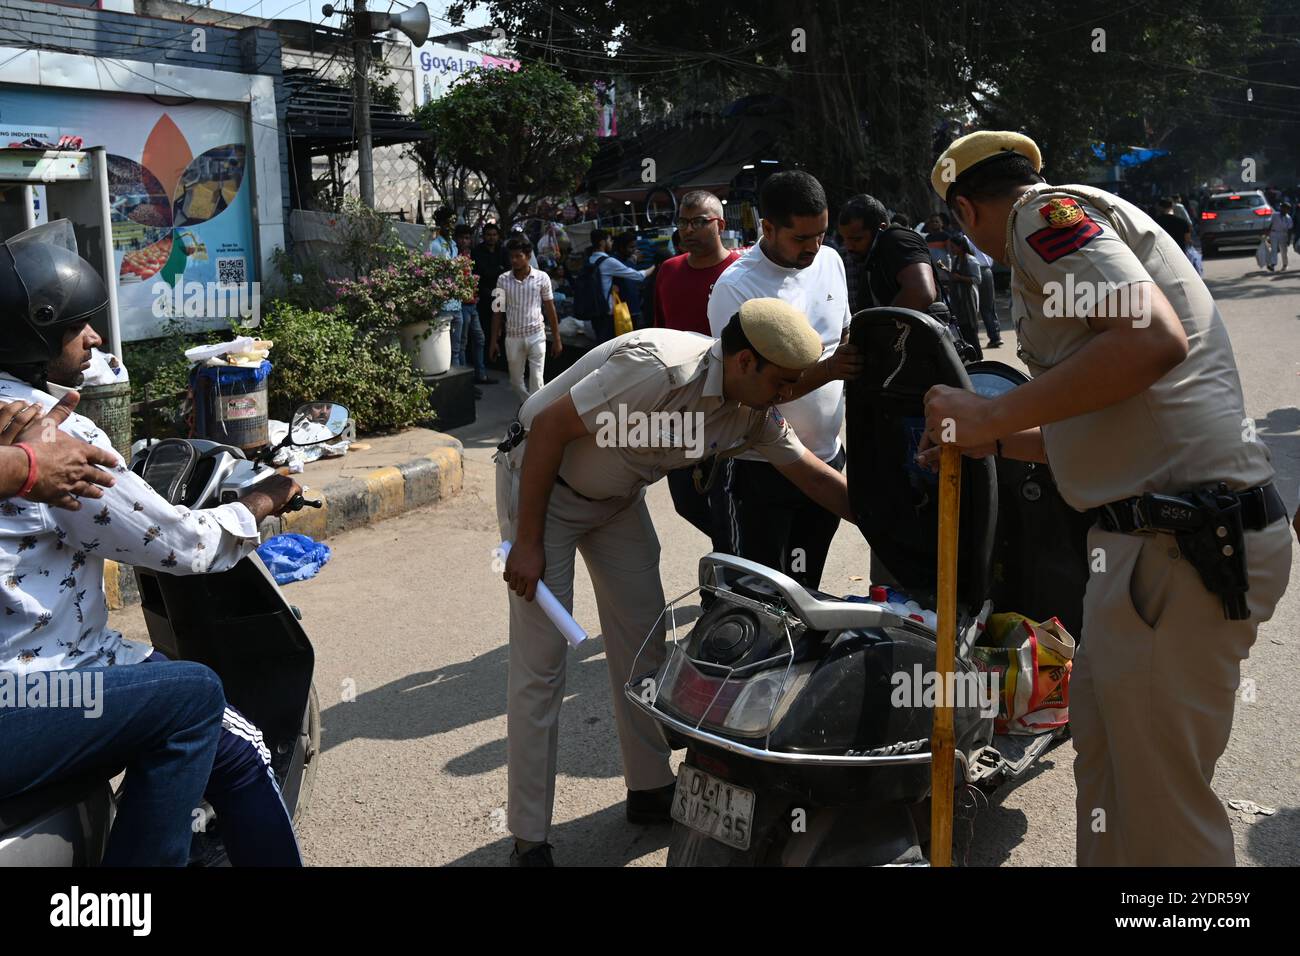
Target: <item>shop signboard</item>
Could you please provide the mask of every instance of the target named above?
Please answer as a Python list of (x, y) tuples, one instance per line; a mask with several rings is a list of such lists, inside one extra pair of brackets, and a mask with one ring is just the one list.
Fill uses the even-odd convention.
[(169, 105), (144, 96), (4, 87), (0, 115), (0, 148), (30, 140), (56, 144), (63, 135), (80, 137), (85, 147), (103, 146), (106, 150), (121, 333), (126, 342), (164, 334), (169, 318), (183, 318), (187, 329), (228, 328), (232, 321), (247, 320), (254, 304), (257, 261), (254, 239), (247, 110), (245, 105), (190, 101)]

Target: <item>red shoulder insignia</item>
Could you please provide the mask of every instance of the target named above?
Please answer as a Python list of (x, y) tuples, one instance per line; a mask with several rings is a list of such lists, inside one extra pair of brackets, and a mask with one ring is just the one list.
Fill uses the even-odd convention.
[(1050, 227), (1062, 229), (1076, 225), (1087, 216), (1076, 200), (1069, 198), (1054, 198), (1041, 205), (1038, 210)]
[(1026, 240), (1029, 245), (1047, 263), (1052, 263), (1065, 256), (1082, 248), (1103, 232), (1102, 227), (1085, 215), (1078, 223), (1070, 228), (1045, 227), (1029, 235)]

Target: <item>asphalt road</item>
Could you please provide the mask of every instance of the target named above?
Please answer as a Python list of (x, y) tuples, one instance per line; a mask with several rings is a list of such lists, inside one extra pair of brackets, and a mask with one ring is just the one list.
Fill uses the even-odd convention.
[[(497, 543), (491, 450), (511, 409), (507, 384), (486, 387), (478, 424), (454, 433), (466, 443), (465, 490), (457, 499), (333, 539), (334, 559), (316, 579), (288, 587), (317, 649), (324, 750), (313, 802), (300, 834), (306, 858), (312, 865), (503, 865), (511, 847), (504, 825), (505, 771), (506, 604), (502, 581), (492, 570), (491, 550)], [(1276, 617), (1264, 627), (1243, 676), (1254, 680), (1254, 700), (1240, 700), (1230, 745), (1218, 768), (1215, 787), (1224, 799), (1246, 799), (1278, 810), (1271, 816), (1231, 812), (1241, 864), (1300, 865), (1300, 756), (1297, 627), (1300, 610), (1300, 559)], [(624, 789), (610, 704), (609, 677), (599, 639), (571, 654), (564, 703), (552, 842), (559, 865), (663, 865), (668, 829), (634, 827), (623, 820)], [(1229, 327), (1245, 389), (1247, 410), (1273, 454), (1287, 507), (1295, 508), (1300, 477), (1300, 271), (1276, 275), (1258, 270), (1245, 253), (1209, 260), (1206, 273)], [(968, 808), (957, 827), (958, 858), (972, 865), (1072, 865), (1074, 861), (1072, 751), (1068, 744), (1053, 751), (1030, 778), (978, 808)], [(647, 493), (662, 545), (664, 591), (671, 597), (689, 590), (707, 540), (674, 513), (664, 482)], [(864, 591), (868, 549), (857, 530), (843, 523), (831, 549), (822, 588), (834, 592)], [(595, 633), (597, 618), (589, 581), (579, 561), (575, 618)], [(1014, 362), (1012, 334), (1006, 347), (987, 356)], [(137, 631), (138, 610), (118, 614), (121, 623)]]

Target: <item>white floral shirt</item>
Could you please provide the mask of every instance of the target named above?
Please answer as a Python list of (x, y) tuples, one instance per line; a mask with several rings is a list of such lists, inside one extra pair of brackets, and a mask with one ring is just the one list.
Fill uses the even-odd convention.
[[(16, 498), (0, 499), (0, 671), (27, 672), (138, 663), (151, 653), (148, 645), (130, 641), (108, 626), (108, 611), (102, 583), (105, 559), (177, 574), (227, 570), (258, 546), (258, 531), (253, 515), (243, 504), (233, 503), (195, 512), (168, 503), (122, 463), (115, 470), (116, 483), (100, 499), (82, 498), (82, 508), (75, 512)], [(58, 399), (0, 372), (0, 401), (20, 399), (50, 408)], [(62, 425), (62, 430), (111, 452), (111, 444), (91, 420), (75, 413)]]

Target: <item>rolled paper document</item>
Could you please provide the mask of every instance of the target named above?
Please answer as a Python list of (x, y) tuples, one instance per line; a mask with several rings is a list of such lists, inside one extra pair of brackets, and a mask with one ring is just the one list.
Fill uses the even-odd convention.
[[(588, 635), (550, 590), (543, 581), (539, 580), (536, 585), (535, 600), (550, 620), (554, 624), (571, 646), (576, 647), (587, 639)], [(511, 542), (502, 542), (498, 550), (503, 561), (509, 557)]]

